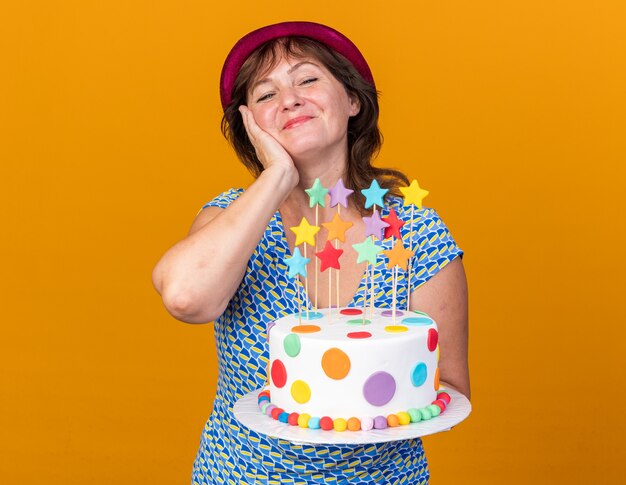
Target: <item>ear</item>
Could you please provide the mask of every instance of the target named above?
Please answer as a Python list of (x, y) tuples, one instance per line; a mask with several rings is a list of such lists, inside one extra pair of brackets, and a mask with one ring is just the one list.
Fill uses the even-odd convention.
[(356, 116), (360, 111), (360, 106), (361, 106), (359, 98), (355, 95), (353, 94), (348, 96), (350, 96), (350, 106), (349, 113), (350, 117)]

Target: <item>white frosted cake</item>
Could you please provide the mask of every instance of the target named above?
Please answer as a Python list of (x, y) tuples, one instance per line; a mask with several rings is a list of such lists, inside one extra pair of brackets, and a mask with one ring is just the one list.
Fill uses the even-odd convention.
[(306, 312), (281, 318), (268, 326), (269, 348), (269, 390), (259, 393), (259, 405), (264, 413), (280, 421), (301, 427), (343, 430), (366, 430), (407, 424), (436, 416), (445, 409), (450, 399), (447, 393), (439, 392), (438, 347), (437, 324), (425, 313), (395, 311), (395, 318), (391, 310), (367, 309), (331, 309), (332, 317), (328, 317), (329, 309)]

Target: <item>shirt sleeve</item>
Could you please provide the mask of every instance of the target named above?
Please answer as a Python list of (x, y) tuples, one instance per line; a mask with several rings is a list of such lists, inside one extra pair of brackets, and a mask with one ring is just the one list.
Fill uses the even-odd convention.
[(243, 188), (232, 188), (222, 193), (203, 205), (200, 210), (204, 209), (208, 207), (216, 207), (224, 209), (226, 208), (243, 193)]
[(415, 254), (411, 259), (411, 288), (415, 289), (422, 285), (450, 262), (458, 256), (463, 257), (463, 252), (455, 242), (449, 230), (434, 209), (425, 208), (418, 211), (415, 215), (414, 226), (411, 235), (411, 240)]

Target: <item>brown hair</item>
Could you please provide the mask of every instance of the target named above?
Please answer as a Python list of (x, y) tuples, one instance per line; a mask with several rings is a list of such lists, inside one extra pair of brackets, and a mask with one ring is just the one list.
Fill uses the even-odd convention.
[(264, 170), (247, 135), (240, 112), (238, 110), (239, 106), (247, 103), (248, 87), (260, 72), (265, 73), (272, 69), (282, 57), (295, 58), (312, 57), (320, 61), (345, 88), (348, 94), (357, 98), (360, 103), (360, 112), (349, 119), (347, 136), (348, 142), (348, 160), (345, 181), (346, 187), (354, 190), (355, 200), (362, 213), (365, 199), (359, 190), (369, 187), (373, 179), (377, 179), (382, 187), (389, 189), (389, 194), (400, 195), (398, 187), (409, 184), (407, 176), (398, 170), (372, 166), (372, 161), (379, 152), (383, 138), (378, 126), (379, 111), (378, 100), (378, 93), (373, 85), (364, 80), (349, 61), (340, 54), (321, 43), (311, 39), (302, 37), (283, 37), (264, 44), (251, 54), (241, 68), (234, 83), (231, 104), (225, 109), (221, 124), (222, 132), (233, 147), (241, 161), (256, 178)]

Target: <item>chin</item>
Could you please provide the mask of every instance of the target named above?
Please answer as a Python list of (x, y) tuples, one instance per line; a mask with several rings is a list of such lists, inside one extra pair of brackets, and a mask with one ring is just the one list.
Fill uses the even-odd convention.
[(323, 157), (340, 149), (347, 149), (347, 138), (342, 138), (334, 141), (326, 139), (320, 140), (320, 136), (303, 136), (284, 143), (284, 147), (294, 161), (298, 159), (308, 159), (314, 157)]
[(316, 153), (320, 153), (326, 151), (329, 147), (326, 145), (320, 145), (319, 140), (297, 140), (296, 142), (285, 146), (285, 148), (289, 154), (294, 160), (300, 158), (307, 158)]

